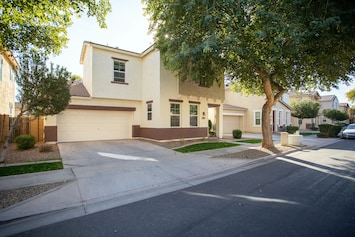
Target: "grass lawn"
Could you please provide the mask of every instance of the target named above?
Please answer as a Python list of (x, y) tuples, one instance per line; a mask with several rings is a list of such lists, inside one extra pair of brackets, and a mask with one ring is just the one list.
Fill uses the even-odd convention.
[(216, 149), (229, 147), (238, 146), (240, 145), (238, 144), (231, 143), (225, 142), (207, 142), (203, 143), (195, 144), (179, 148), (173, 150), (183, 153), (195, 152), (199, 151)]
[(261, 143), (262, 141), (262, 139), (248, 139), (246, 140), (238, 140), (235, 142), (241, 142), (245, 143), (254, 144)]
[(63, 165), (61, 161), (57, 162), (43, 163), (36, 164), (22, 165), (10, 166), (0, 167), (0, 176), (7, 176), (20, 174), (31, 173), (47, 171), (62, 169), (63, 169)]
[(303, 132), (301, 132), (300, 135), (306, 136), (310, 136), (318, 134), (317, 133)]

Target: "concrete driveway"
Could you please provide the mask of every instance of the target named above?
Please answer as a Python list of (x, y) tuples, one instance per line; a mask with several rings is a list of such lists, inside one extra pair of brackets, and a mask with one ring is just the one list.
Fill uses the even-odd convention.
[[(188, 154), (184, 154), (146, 142), (138, 140), (115, 140), (111, 141), (98, 141), (88, 142), (66, 143), (59, 144), (59, 146), (65, 169), (71, 169), (75, 177), (78, 186), (81, 202), (85, 203), (86, 207), (91, 204), (114, 199), (119, 197), (122, 202), (122, 197), (128, 195), (131, 201), (139, 200), (147, 195), (152, 196), (186, 187), (212, 179), (212, 177), (222, 171), (225, 175), (226, 171), (248, 162), (248, 160), (232, 159), (212, 158), (207, 154), (200, 153)], [(144, 193), (145, 196), (133, 195), (135, 193)], [(240, 147), (230, 148), (233, 149), (243, 149)]]

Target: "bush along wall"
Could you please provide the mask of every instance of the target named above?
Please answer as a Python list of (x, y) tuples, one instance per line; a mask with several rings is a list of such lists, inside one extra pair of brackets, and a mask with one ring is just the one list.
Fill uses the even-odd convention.
[(238, 139), (240, 139), (242, 136), (242, 131), (238, 129), (236, 129), (232, 131), (233, 137), (233, 138)]
[(295, 126), (288, 126), (287, 125), (286, 130), (289, 134), (294, 134), (298, 129), (299, 131), (299, 127)]
[(338, 134), (342, 128), (342, 126), (341, 125), (325, 124), (321, 124), (320, 123), (319, 128), (320, 133), (316, 135), (319, 137), (325, 138), (330, 137), (337, 137), (338, 135)]

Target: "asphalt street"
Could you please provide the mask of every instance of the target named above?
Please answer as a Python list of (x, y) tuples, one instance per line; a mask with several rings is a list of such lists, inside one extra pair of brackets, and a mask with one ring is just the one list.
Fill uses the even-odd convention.
[(302, 150), (277, 158), (273, 162), (219, 179), (185, 189), (78, 218), (42, 227), (16, 235), (17, 236), (167, 236), (339, 236), (355, 236), (355, 140), (341, 140), (337, 143), (315, 150)]

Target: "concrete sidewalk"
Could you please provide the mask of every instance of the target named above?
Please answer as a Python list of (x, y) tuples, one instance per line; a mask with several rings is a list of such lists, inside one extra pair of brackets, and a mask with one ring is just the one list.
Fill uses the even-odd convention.
[[(5, 190), (15, 188), (61, 181), (66, 181), (63, 185), (30, 199), (0, 210), (0, 236), (5, 236), (21, 232), (38, 227), (89, 214), (188, 187), (254, 167), (272, 161), (271, 156), (254, 160), (222, 158), (210, 158), (213, 156), (237, 152), (248, 149), (253, 146), (249, 144), (228, 148), (184, 154), (142, 141), (134, 140), (115, 141), (72, 143), (59, 144), (64, 166), (64, 170), (14, 176), (0, 178), (0, 190)], [(320, 139), (313, 137), (304, 137), (303, 142), (307, 149), (326, 145), (337, 141), (340, 139)], [(260, 134), (243, 134), (244, 138), (261, 138)], [(279, 143), (279, 136), (274, 136), (275, 145)]]

